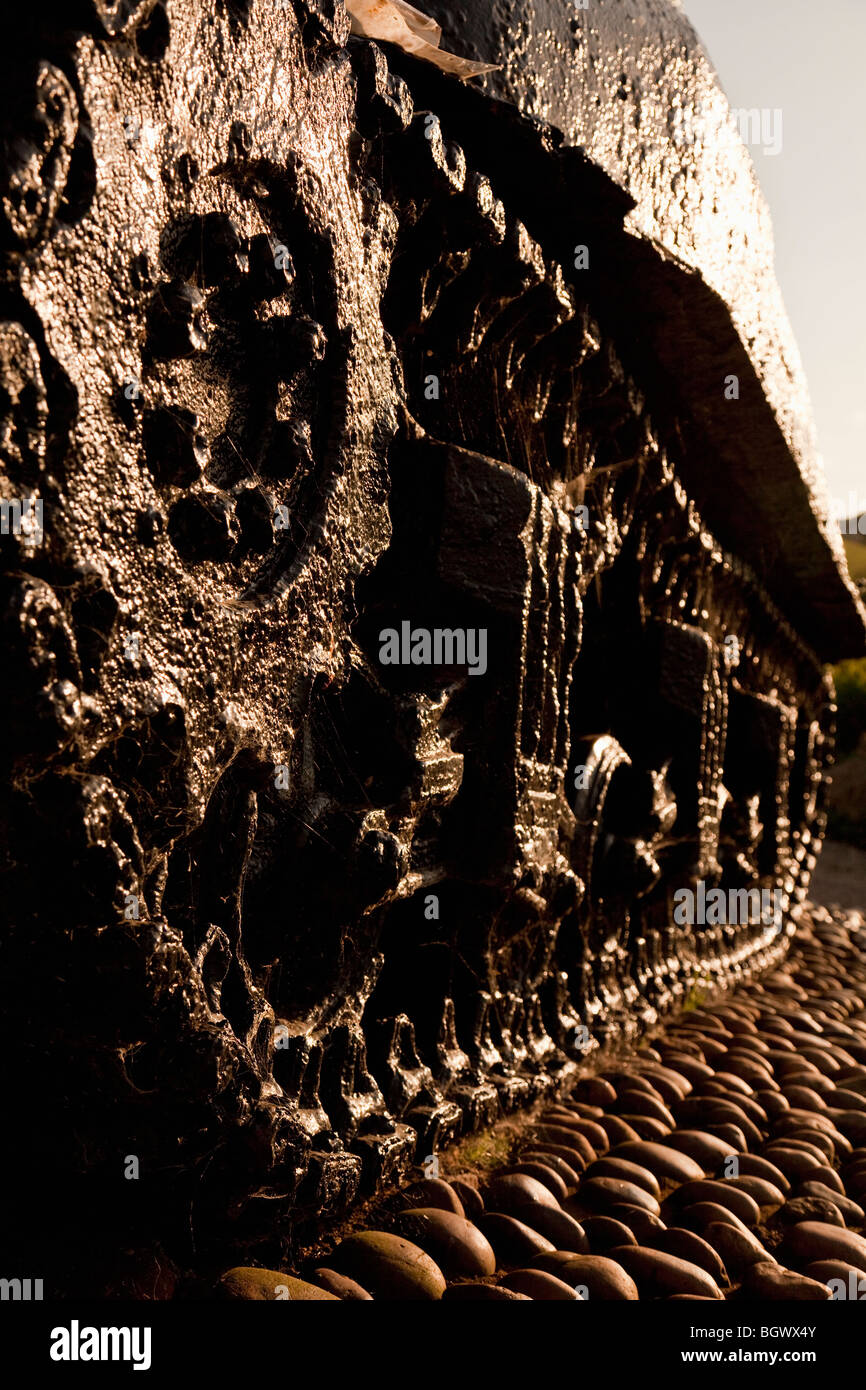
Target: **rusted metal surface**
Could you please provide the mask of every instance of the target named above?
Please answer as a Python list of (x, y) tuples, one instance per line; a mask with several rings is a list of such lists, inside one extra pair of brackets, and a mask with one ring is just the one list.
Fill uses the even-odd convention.
[[(726, 981), (781, 955), (820, 840), (833, 707), (821, 660), (860, 649), (863, 616), (827, 543), (792, 420), (807, 429), (796, 381), (784, 395), (786, 339), (761, 291), (719, 296), (704, 206), (679, 265), (657, 247), (674, 234), (674, 197), (648, 225), (650, 194), (609, 160), (610, 139), (576, 124), (562, 143), (554, 100), (527, 115), (400, 52), (354, 37), (336, 0), (94, 4), (31, 6), (12, 57), (4, 126), (3, 497), (42, 502), (42, 532), (14, 525), (4, 537), (4, 1008), (10, 1043), (23, 1054), (11, 1088), (21, 1128), (11, 1161), (13, 1190), (46, 1191), (100, 1235), (83, 1255), (73, 1233), (47, 1256), (57, 1282), (99, 1280), (124, 1251), (158, 1248), (182, 1264), (197, 1250), (285, 1243), (452, 1139), (569, 1082), (588, 1048), (636, 1032), (704, 976)], [(780, 923), (677, 926), (672, 894), (700, 883), (781, 893)], [(540, 89), (556, 75), (534, 49), (504, 62), (501, 84), (534, 63)], [(734, 309), (770, 335), (747, 356)], [(742, 375), (737, 425), (723, 396), (725, 369)], [(783, 542), (765, 526), (770, 505), (782, 508)], [(720, 229), (738, 214), (721, 198)]]

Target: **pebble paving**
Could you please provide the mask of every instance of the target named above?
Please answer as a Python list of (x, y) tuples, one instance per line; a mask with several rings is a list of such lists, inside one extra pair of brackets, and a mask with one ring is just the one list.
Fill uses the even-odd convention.
[(415, 1182), (384, 1208), (380, 1229), (357, 1229), (343, 1238), (329, 1254), (294, 1272), (240, 1267), (224, 1272), (217, 1289), (222, 1297), (249, 1299), (510, 1301), (735, 1300), (750, 1303), (866, 1298), (866, 924), (860, 913), (808, 906), (784, 964), (700, 1005), (672, 1016), (643, 1044), (583, 1074), (569, 1095), (552, 1102), (524, 1128), (510, 1164), (492, 1173), (462, 1172)]

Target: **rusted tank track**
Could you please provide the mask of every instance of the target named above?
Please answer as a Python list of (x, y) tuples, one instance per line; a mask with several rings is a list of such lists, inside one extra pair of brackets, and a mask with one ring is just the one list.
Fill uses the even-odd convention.
[[(42, 509), (42, 530), (12, 525), (2, 537), (3, 741), (4, 1028), (19, 1057), (10, 1102), (21, 1119), (6, 1191), (49, 1191), (64, 1232), (44, 1254), (56, 1286), (108, 1287), (120, 1249), (162, 1248), (183, 1266), (196, 1251), (248, 1250), (340, 1213), (455, 1139), (567, 1086), (595, 1046), (636, 1036), (699, 981), (732, 982), (782, 957), (820, 844), (834, 711), (824, 661), (862, 641), (862, 615), (824, 543), (792, 464), (787, 561), (760, 534), (761, 493), (702, 380), (726, 367), (742, 384), (751, 450), (764, 429), (772, 468), (790, 457), (722, 300), (695, 275), (623, 229), (632, 200), (605, 171), (543, 121), (349, 34), (339, 3), (81, 2), (76, 8), (34, 4), (20, 33), (4, 121), (2, 495)], [(676, 893), (776, 893), (773, 919), (678, 922)], [(693, 378), (669, 342), (690, 314), (714, 328)], [(820, 578), (815, 608), (792, 555), (799, 543)], [(82, 1255), (78, 1229), (98, 1232)]]

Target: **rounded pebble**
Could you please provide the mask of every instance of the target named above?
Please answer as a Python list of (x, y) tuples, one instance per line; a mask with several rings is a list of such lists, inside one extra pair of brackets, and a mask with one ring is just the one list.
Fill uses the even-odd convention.
[(720, 1255), (707, 1240), (690, 1231), (681, 1228), (671, 1227), (657, 1233), (652, 1243), (652, 1247), (696, 1265), (703, 1269), (721, 1286), (728, 1282), (726, 1267)]
[(484, 1203), (480, 1191), (466, 1180), (459, 1178), (449, 1179), (449, 1184), (458, 1197), (460, 1201), (467, 1219), (474, 1221), (484, 1212)]
[(636, 1163), (652, 1172), (660, 1181), (667, 1180), (680, 1183), (705, 1177), (705, 1173), (698, 1163), (687, 1155), (660, 1143), (645, 1141), (623, 1143), (612, 1150), (612, 1156), (625, 1158)]
[(604, 1177), (596, 1177), (583, 1180), (575, 1196), (569, 1200), (591, 1210), (603, 1211), (618, 1202), (638, 1207), (657, 1215), (661, 1212), (658, 1201), (642, 1187), (620, 1178)]
[(536, 1301), (583, 1301), (581, 1296), (572, 1286), (553, 1274), (537, 1269), (522, 1269), (510, 1273), (503, 1281), (503, 1286), (515, 1292), (521, 1293)]
[(403, 1191), (402, 1195), (407, 1204), (413, 1207), (438, 1208), (462, 1217), (466, 1215), (458, 1194), (450, 1184), (442, 1179), (426, 1178), (415, 1183)]
[(791, 1226), (785, 1234), (785, 1247), (795, 1259), (810, 1263), (817, 1260), (832, 1259), (842, 1260), (866, 1272), (866, 1239), (854, 1232), (824, 1222), (804, 1221)]
[(605, 1256), (592, 1254), (578, 1256), (557, 1268), (557, 1276), (573, 1286), (585, 1286), (590, 1301), (638, 1301), (638, 1290), (634, 1281), (621, 1264)]
[(613, 1247), (633, 1244), (637, 1246), (638, 1242), (630, 1228), (620, 1221), (605, 1215), (587, 1217), (582, 1224), (590, 1251), (594, 1254), (604, 1254)]
[(519, 1293), (500, 1286), (485, 1283), (467, 1282), (460, 1282), (448, 1286), (443, 1296), (443, 1301), (530, 1301), (527, 1295)]
[(663, 1297), (681, 1293), (696, 1294), (718, 1300), (723, 1299), (724, 1295), (714, 1279), (705, 1269), (682, 1258), (659, 1250), (627, 1246), (615, 1251), (611, 1257), (617, 1260), (633, 1278), (642, 1294), (649, 1297)]
[(398, 1233), (428, 1253), (449, 1277), (466, 1276), (490, 1276), (496, 1271), (496, 1260), (492, 1246), (478, 1228), (464, 1217), (438, 1208), (417, 1208), (400, 1213), (395, 1222)]
[(509, 1213), (517, 1208), (531, 1204), (559, 1208), (559, 1203), (549, 1188), (535, 1178), (524, 1174), (495, 1176), (489, 1180), (483, 1194), (487, 1210)]
[(743, 1289), (757, 1299), (769, 1301), (829, 1301), (831, 1296), (829, 1290), (823, 1283), (782, 1268), (776, 1263), (760, 1262), (747, 1267), (743, 1277)]
[(563, 1202), (568, 1196), (568, 1188), (562, 1178), (552, 1166), (544, 1164), (540, 1161), (522, 1159), (519, 1163), (513, 1165), (504, 1171), (502, 1176), (523, 1175), (531, 1177), (546, 1186), (559, 1203)]
[(313, 1281), (325, 1290), (341, 1300), (348, 1301), (373, 1301), (370, 1293), (354, 1280), (326, 1267), (319, 1267), (314, 1270), (312, 1277)]
[(746, 1192), (724, 1181), (706, 1179), (683, 1184), (671, 1197), (671, 1203), (678, 1208), (691, 1206), (704, 1202), (717, 1203), (731, 1211), (747, 1226), (756, 1225), (760, 1218), (760, 1212), (757, 1202)]
[(660, 1198), (660, 1188), (657, 1178), (647, 1169), (626, 1159), (606, 1155), (596, 1160), (586, 1171), (585, 1176), (588, 1179), (595, 1177), (610, 1177), (619, 1178), (633, 1183), (641, 1187), (657, 1200)]
[(424, 1250), (408, 1240), (395, 1234), (378, 1231), (364, 1231), (347, 1236), (329, 1257), (331, 1266), (339, 1273), (344, 1273), (370, 1291), (374, 1298), (392, 1298), (416, 1301), (441, 1299), (447, 1282), (440, 1268)]
[(758, 1239), (751, 1233), (725, 1223), (711, 1223), (704, 1228), (703, 1237), (716, 1251), (733, 1277), (739, 1277), (746, 1268), (755, 1263), (769, 1260), (773, 1258)]
[(537, 1255), (556, 1251), (552, 1242), (523, 1222), (507, 1214), (487, 1211), (478, 1221), (479, 1228), (493, 1247), (498, 1263), (513, 1264), (523, 1264), (531, 1261)]
[(341, 1301), (337, 1295), (318, 1286), (281, 1272), (255, 1267), (235, 1267), (223, 1274), (218, 1283), (217, 1295), (234, 1300), (265, 1301)]
[(533, 1205), (517, 1208), (515, 1214), (517, 1219), (552, 1243), (557, 1250), (571, 1250), (582, 1253), (590, 1249), (582, 1224), (566, 1211)]

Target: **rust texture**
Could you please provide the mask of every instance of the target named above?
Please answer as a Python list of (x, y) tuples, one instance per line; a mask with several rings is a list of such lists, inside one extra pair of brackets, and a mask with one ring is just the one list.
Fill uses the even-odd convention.
[[(638, 30), (559, 4), (499, 7), (478, 31), (434, 7), (451, 49), (504, 67), (471, 87), (396, 49), (351, 36), (340, 0), (80, 0), (76, 5), (33, 1), (4, 57), (0, 482), (4, 499), (41, 499), (42, 529), (3, 525), (2, 1006), (13, 1138), (6, 1152), (9, 1249), (31, 1249), (25, 1218), (36, 1202), (47, 1212), (43, 1265), (53, 1288), (121, 1289), (142, 1250), (185, 1268), (208, 1252), (282, 1249), (452, 1140), (569, 1083), (586, 1052), (649, 1025), (699, 978), (727, 982), (782, 956), (820, 844), (833, 697), (824, 662), (863, 648), (863, 614), (829, 539), (808, 456), (809, 419), (759, 234), (753, 282), (717, 274), (727, 228), (741, 225), (740, 166), (715, 194), (700, 160), (683, 174), (696, 199), (721, 201), (717, 221), (678, 196), (652, 202), (672, 157), (665, 123), (611, 67), (655, 78)], [(700, 883), (780, 892), (782, 924), (680, 926), (673, 921), (673, 892)], [(679, 89), (715, 80), (675, 6), (648, 2), (615, 7), (656, 24), (656, 64)], [(384, 632), (466, 634), (428, 664), (383, 661)], [(661, 154), (624, 149), (612, 124), (642, 111)], [(556, 35), (564, 24), (578, 53), (606, 52), (591, 77)], [(724, 400), (727, 374), (740, 376), (741, 399)]]

